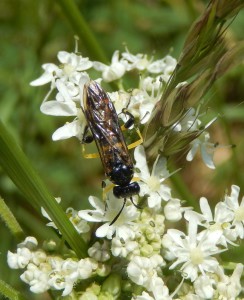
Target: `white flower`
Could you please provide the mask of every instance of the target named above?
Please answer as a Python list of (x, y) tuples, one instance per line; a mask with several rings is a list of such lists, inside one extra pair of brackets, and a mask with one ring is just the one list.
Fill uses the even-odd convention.
[(29, 236), (30, 237), (26, 237), (24, 241), (18, 244), (18, 248), (23, 248), (23, 247), (27, 248), (31, 250), (35, 249), (38, 245), (38, 243), (35, 237)]
[(126, 51), (128, 52), (123, 52), (122, 55), (123, 58), (128, 61), (128, 64), (126, 66), (126, 70), (129, 71), (134, 70), (132, 69), (137, 69), (141, 71), (146, 69), (150, 63), (152, 61), (147, 59), (147, 55), (142, 54), (138, 54), (134, 55), (129, 52), (127, 48)]
[(72, 99), (71, 96), (68, 91), (67, 87), (64, 82), (60, 81), (62, 80), (57, 80), (56, 83), (58, 91), (59, 91), (56, 96), (56, 100), (44, 101), (47, 99), (45, 99), (41, 105), (40, 109), (42, 113), (49, 115), (58, 116), (76, 116), (77, 114), (77, 108), (75, 103)]
[(134, 156), (136, 161), (135, 168), (141, 171), (138, 174), (136, 171), (135, 177), (139, 177), (140, 181), (140, 196), (148, 195), (148, 205), (150, 208), (159, 209), (161, 208), (161, 202), (162, 200), (166, 201), (170, 199), (171, 195), (170, 188), (162, 183), (169, 175), (169, 174), (166, 168), (166, 159), (157, 157), (156, 161), (155, 161), (152, 169), (152, 173), (150, 174), (147, 164), (145, 152), (143, 146), (139, 146), (135, 149)]
[(61, 140), (70, 138), (71, 137), (76, 137), (81, 141), (82, 141), (84, 130), (86, 124), (84, 116), (82, 113), (78, 113), (78, 118), (76, 118), (71, 122), (70, 123), (68, 122), (64, 125), (56, 130), (53, 134), (52, 137), (53, 141)]
[(189, 108), (181, 120), (176, 123), (172, 126), (175, 131), (184, 131), (182, 132), (198, 130), (200, 125), (201, 125), (201, 121), (198, 119), (199, 115), (199, 107), (196, 111), (194, 108)]
[(169, 291), (168, 287), (167, 287), (161, 277), (154, 276), (152, 281), (151, 282), (150, 290), (151, 290), (154, 296), (155, 300), (169, 300), (173, 299), (169, 296)]
[(205, 132), (204, 132), (199, 136), (200, 137), (195, 139), (191, 142), (192, 146), (191, 150), (188, 152), (187, 157), (186, 156), (187, 161), (192, 161), (199, 147), (200, 149), (203, 161), (207, 167), (212, 168), (210, 169), (215, 169), (215, 166), (213, 162), (213, 158), (214, 152), (216, 148), (216, 144), (210, 143), (209, 141), (210, 137), (209, 133)]
[(226, 276), (222, 268), (218, 268), (218, 275), (220, 276), (220, 280), (217, 284), (217, 290), (219, 294), (219, 299), (224, 300), (235, 300), (243, 289), (242, 285), (241, 284), (241, 279), (243, 272), (243, 264), (238, 263), (235, 268), (233, 272), (232, 276)]
[(169, 229), (167, 232), (168, 239), (171, 239), (171, 243), (163, 244), (164, 248), (170, 245), (170, 249), (167, 251), (171, 251), (176, 258), (176, 260), (170, 267), (170, 269), (173, 269), (180, 264), (183, 264), (180, 269), (184, 277), (191, 280), (192, 282), (196, 280), (199, 272), (203, 274), (205, 272), (209, 272), (213, 273), (216, 269), (218, 265), (218, 261), (212, 256), (222, 252), (227, 249), (222, 250), (219, 248), (217, 246), (222, 233), (220, 231), (208, 232), (201, 236), (197, 232), (197, 222), (193, 217), (189, 223), (188, 232), (188, 236), (182, 232), (178, 230), (173, 229)]
[(132, 300), (155, 300), (155, 298), (151, 297), (147, 292), (143, 291), (141, 295), (138, 295), (132, 298)]
[(45, 72), (38, 78), (30, 83), (30, 85), (34, 86), (38, 86), (43, 85), (47, 83), (52, 82), (54, 83), (55, 79), (58, 75), (59, 77), (62, 71), (59, 68), (59, 67), (52, 63), (46, 63), (48, 64), (43, 64), (42, 67), (43, 68)]
[(144, 90), (135, 89), (132, 93), (129, 104), (128, 109), (134, 116), (139, 118), (141, 124), (145, 124), (149, 119), (156, 102), (159, 99), (158, 94), (158, 92), (155, 96), (153, 91), (151, 96)]
[(191, 207), (182, 207), (181, 204), (181, 200), (175, 198), (171, 198), (166, 204), (164, 208), (164, 214), (166, 219), (170, 221), (176, 222), (180, 220), (182, 218), (182, 214), (186, 211), (191, 209)]
[(86, 259), (81, 259), (78, 263), (78, 270), (77, 268), (78, 274), (78, 278), (81, 279), (86, 279), (90, 277), (93, 273), (93, 271), (97, 269), (98, 265), (98, 264), (94, 259), (90, 258), (84, 258)]
[(157, 91), (162, 88), (162, 78), (159, 76), (158, 76), (155, 78), (154, 78), (150, 76), (146, 76), (148, 77), (144, 77), (140, 78), (140, 81), (139, 86), (141, 90), (144, 90), (149, 92), (156, 91)]
[(164, 234), (162, 239), (163, 251), (163, 257), (167, 260), (171, 261), (175, 259), (176, 259), (176, 255), (170, 250), (173, 245), (174, 247), (174, 242), (170, 236), (166, 233), (167, 234)]
[(77, 211), (71, 207), (70, 207), (66, 210), (66, 214), (67, 214), (69, 219), (79, 234), (80, 233), (85, 233), (89, 232), (90, 228), (90, 227), (86, 221), (82, 219), (78, 216), (78, 211)]
[[(199, 202), (202, 214), (199, 214), (194, 211), (187, 211), (185, 214), (185, 219), (189, 221), (193, 216), (196, 220), (197, 220), (198, 224), (206, 228), (206, 230), (210, 232), (213, 231), (220, 231), (222, 234), (219, 243), (224, 246), (227, 247), (227, 243), (232, 243), (230, 244), (235, 245), (231, 242), (233, 239), (232, 237), (231, 241), (228, 237), (228, 231), (231, 227), (231, 223), (230, 223), (233, 219), (233, 213), (228, 209), (227, 205), (222, 202), (217, 203), (215, 207), (214, 214), (212, 213), (211, 208), (209, 204), (207, 199), (203, 197), (201, 197)], [(205, 230), (200, 233), (200, 235), (201, 235), (205, 234)]]
[[(88, 59), (76, 54), (63, 51), (58, 52), (58, 59), (63, 65), (59, 67), (53, 64), (47, 64), (43, 66), (45, 73), (39, 78), (31, 83), (31, 85), (40, 85), (51, 82), (51, 87), (40, 108), (42, 113), (55, 116), (71, 116), (75, 117), (73, 121), (57, 129), (54, 133), (52, 138), (55, 140), (66, 139), (74, 136), (81, 140), (83, 131), (86, 124), (85, 119), (81, 110), (81, 106), (83, 105), (83, 97), (84, 85), (89, 79), (88, 74), (84, 71), (92, 67), (93, 64)], [(55, 99), (48, 100), (53, 92), (55, 88), (57, 92)]]
[(56, 290), (63, 290), (62, 295), (63, 297), (68, 295), (72, 292), (75, 281), (69, 276), (58, 272), (54, 272), (49, 275), (50, 279), (48, 281), (48, 285), (49, 283), (50, 287)]
[(45, 263), (47, 258), (47, 257), (46, 253), (42, 250), (41, 249), (34, 252), (32, 252), (32, 261), (34, 264), (38, 266), (39, 265), (42, 263)]
[(69, 53), (64, 51), (60, 51), (57, 56), (59, 60), (62, 64), (61, 66), (57, 66), (54, 64), (47, 64), (41, 65), (45, 72), (39, 78), (35, 80), (30, 83), (32, 86), (36, 86), (43, 85), (49, 82), (54, 82), (55, 78), (60, 78), (64, 81), (69, 81), (74, 83), (79, 84), (80, 78), (82, 76), (82, 72), (92, 67), (93, 63), (89, 61), (90, 60), (74, 53)]
[(127, 240), (125, 241), (119, 238), (116, 237), (112, 239), (111, 251), (114, 256), (128, 257), (127, 256), (128, 254), (132, 252), (139, 247), (138, 243), (135, 241), (131, 240)]
[(30, 290), (34, 293), (42, 293), (46, 291), (50, 288), (50, 286), (48, 282), (49, 278), (50, 266), (47, 264), (42, 264), (41, 268), (32, 263), (28, 264), (27, 269), (20, 277), (24, 282), (30, 285)]
[(110, 255), (109, 251), (108, 242), (106, 241), (104, 241), (103, 244), (98, 243), (100, 242), (95, 242), (95, 244), (91, 245), (93, 246), (89, 248), (88, 251), (89, 256), (96, 260), (97, 261), (104, 262), (110, 259)]
[(213, 287), (214, 281), (209, 278), (208, 276), (204, 275), (200, 275), (196, 280), (194, 283), (194, 288), (196, 293), (200, 298), (205, 299), (213, 299), (214, 291)]
[(150, 73), (154, 73), (158, 74), (161, 73), (170, 77), (170, 76), (174, 70), (177, 64), (177, 63), (176, 59), (169, 55), (168, 55), (162, 59), (154, 61), (148, 65), (147, 69)]
[(137, 208), (128, 201), (127, 202), (123, 210), (117, 220), (111, 226), (110, 224), (118, 214), (123, 204), (123, 200), (115, 198), (111, 193), (107, 201), (107, 205), (105, 210), (105, 203), (101, 201), (97, 198), (92, 196), (89, 197), (89, 201), (91, 205), (96, 209), (94, 210), (87, 210), (79, 211), (79, 217), (84, 219), (90, 222), (106, 222), (96, 230), (96, 237), (106, 237), (111, 240), (114, 233), (115, 233), (117, 237), (127, 240), (129, 238), (134, 237), (135, 234), (132, 228), (133, 221), (136, 220), (139, 214)]
[[(51, 218), (43, 207), (41, 207), (41, 211), (42, 215), (50, 221), (52, 221), (46, 224), (46, 225), (55, 228), (53, 229), (57, 229), (57, 227), (54, 222), (53, 222)], [(56, 200), (58, 204), (61, 202), (61, 199), (62, 198), (58, 197), (54, 199)]]
[(116, 112), (120, 115), (118, 116), (123, 118), (123, 116), (125, 114), (120, 114), (125, 107), (127, 107), (128, 104), (130, 100), (131, 96), (131, 94), (121, 90), (118, 91), (114, 92), (112, 92), (108, 93), (109, 96), (114, 105)]
[(231, 190), (231, 194), (230, 196), (226, 195), (225, 198), (224, 202), (232, 213), (233, 213), (233, 224), (235, 228), (231, 232), (235, 231), (235, 233), (236, 237), (240, 237), (242, 240), (244, 237), (244, 196), (239, 204), (238, 200), (240, 189), (238, 186), (232, 184)]
[(158, 277), (157, 272), (160, 267), (163, 266), (164, 262), (162, 257), (158, 255), (155, 255), (151, 257), (150, 258), (138, 256), (133, 257), (127, 267), (127, 272), (130, 279), (137, 284), (142, 286), (146, 288), (149, 291), (153, 290), (151, 289), (154, 281)]
[(123, 59), (121, 60), (119, 60), (119, 52), (117, 49), (112, 56), (112, 61), (110, 66), (108, 66), (100, 62), (94, 62), (93, 65), (94, 69), (95, 69), (102, 72), (102, 77), (105, 82), (110, 82), (118, 79), (122, 77), (124, 74), (126, 70), (125, 64)]
[(74, 82), (78, 84), (79, 82), (79, 78), (77, 78), (77, 76), (76, 72), (81, 72), (90, 69), (93, 65), (93, 63), (88, 59), (74, 53), (69, 53), (65, 51), (61, 51), (58, 53), (58, 57), (59, 61), (64, 65), (62, 65), (63, 75), (66, 75), (69, 79), (69, 81)]
[(125, 122), (127, 121), (127, 117), (125, 114), (121, 113), (126, 106), (126, 110), (131, 113), (134, 117), (139, 119), (141, 124), (142, 124), (146, 123), (149, 119), (152, 111), (158, 98), (157, 96), (151, 95), (148, 94), (145, 89), (143, 90), (137, 89), (133, 89), (132, 93), (128, 93), (124, 91), (112, 92), (114, 93), (108, 93), (110, 97), (110, 98), (113, 102), (116, 110), (123, 121)]
[(28, 248), (24, 247), (22, 248), (17, 248), (17, 253), (13, 253), (10, 251), (8, 251), (7, 257), (7, 261), (10, 268), (15, 269), (21, 269), (26, 267), (32, 258), (32, 253)]
[(74, 284), (79, 280), (90, 278), (93, 273), (93, 269), (94, 271), (97, 267), (97, 263), (93, 260), (89, 258), (83, 259), (79, 261), (74, 260), (69, 258), (70, 259), (63, 260), (59, 258), (54, 258), (50, 260), (50, 264), (52, 267), (52, 272), (49, 273), (49, 277), (48, 284), (53, 288), (57, 290), (63, 290), (62, 296), (66, 296), (72, 292)]

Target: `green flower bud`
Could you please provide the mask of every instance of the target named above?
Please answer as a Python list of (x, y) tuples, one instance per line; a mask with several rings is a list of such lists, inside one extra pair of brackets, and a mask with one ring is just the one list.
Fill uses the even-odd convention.
[(97, 269), (96, 270), (97, 275), (103, 277), (104, 277), (108, 276), (111, 271), (111, 266), (102, 264), (99, 264)]
[(102, 292), (106, 292), (106, 291), (113, 295), (115, 299), (118, 299), (121, 293), (121, 277), (117, 274), (113, 273), (105, 280), (102, 286)]
[(146, 257), (150, 257), (153, 253), (153, 247), (151, 245), (148, 244), (144, 245), (141, 249), (141, 255)]

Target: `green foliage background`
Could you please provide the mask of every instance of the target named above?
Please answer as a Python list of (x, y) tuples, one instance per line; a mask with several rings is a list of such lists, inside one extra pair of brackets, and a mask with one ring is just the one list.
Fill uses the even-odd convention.
[[(67, 119), (41, 115), (39, 107), (48, 89), (48, 86), (33, 88), (28, 83), (42, 74), (41, 65), (47, 62), (57, 63), (56, 53), (61, 50), (74, 51), (74, 32), (59, 4), (59, 1), (1, 0), (0, 5), (0, 34), (1, 38), (0, 55), (0, 116), (49, 188), (55, 197), (61, 196), (63, 208), (71, 206), (79, 210), (87, 206), (87, 199), (90, 194), (101, 196), (101, 181), (103, 174), (99, 160), (86, 160), (82, 158), (80, 145), (76, 139), (56, 142), (52, 142), (51, 136), (55, 129), (63, 124)], [(88, 24), (109, 60), (116, 49), (124, 51), (126, 45), (132, 53), (145, 53), (160, 58), (169, 53), (174, 57), (178, 57), (188, 30), (207, 2), (198, 0), (137, 0), (133, 1), (125, 0), (79, 0), (75, 1)], [(243, 85), (244, 87), (243, 64), (241, 64), (230, 72), (216, 84), (209, 95), (210, 114), (220, 116), (213, 129), (213, 138), (221, 144), (233, 144), (238, 146), (234, 149), (219, 149), (215, 155), (217, 168), (214, 172), (206, 169), (200, 160), (194, 161), (187, 170), (182, 171), (183, 181), (196, 198), (203, 195), (217, 201), (222, 197), (225, 190), (235, 183), (241, 186), (243, 195), (244, 181), (243, 163), (244, 143), (243, 137), (244, 105), (239, 103), (244, 101)], [(45, 238), (55, 238), (54, 233), (45, 226), (45, 220), (23, 201), (23, 197), (8, 177), (0, 169), (0, 193), (18, 220), (27, 235), (33, 235), (41, 241)], [(28, 287), (17, 279), (21, 272), (10, 270), (6, 264), (6, 253), (8, 249), (15, 252), (16, 242), (2, 222), (0, 222), (0, 278), (28, 294)], [(243, 39), (244, 15), (242, 11), (231, 25), (226, 37), (230, 45)], [(84, 42), (80, 40), (79, 49), (82, 54), (96, 60), (87, 50)], [(43, 297), (30, 295), (28, 299), (43, 299)]]

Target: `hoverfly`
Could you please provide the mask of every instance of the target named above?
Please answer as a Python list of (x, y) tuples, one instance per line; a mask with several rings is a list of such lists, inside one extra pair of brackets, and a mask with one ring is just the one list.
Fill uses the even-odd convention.
[[(127, 197), (129, 198), (136, 207), (131, 196), (139, 194), (140, 188), (138, 182), (131, 182), (134, 174), (133, 167), (133, 162), (129, 153), (119, 122), (118, 116), (114, 106), (109, 97), (96, 81), (89, 81), (84, 88), (83, 110), (88, 126), (84, 132), (82, 143), (89, 143), (93, 140), (95, 140), (105, 173), (105, 174), (114, 185), (113, 189), (113, 193), (116, 198), (123, 198), (124, 202), (121, 209), (110, 225), (112, 225), (117, 220), (125, 205)], [(134, 123), (129, 119), (124, 126), (128, 128)], [(93, 136), (85, 136), (88, 128), (89, 128)]]

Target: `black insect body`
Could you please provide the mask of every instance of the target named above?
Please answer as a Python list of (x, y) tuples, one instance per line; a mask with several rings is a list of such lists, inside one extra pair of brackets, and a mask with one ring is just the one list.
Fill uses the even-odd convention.
[[(114, 185), (113, 192), (115, 197), (124, 199), (123, 205), (120, 211), (110, 225), (114, 223), (118, 218), (124, 207), (126, 202), (126, 198), (130, 198), (133, 203), (132, 196), (139, 194), (140, 188), (138, 182), (131, 182), (134, 174), (133, 167), (133, 162), (130, 155), (121, 129), (119, 123), (119, 119), (113, 104), (109, 97), (97, 82), (91, 81), (84, 86), (84, 106), (83, 110), (90, 130), (96, 143), (98, 150), (104, 169), (106, 175)], [(84, 135), (83, 142), (86, 144), (89, 139)], [(131, 120), (127, 123), (131, 125)]]

